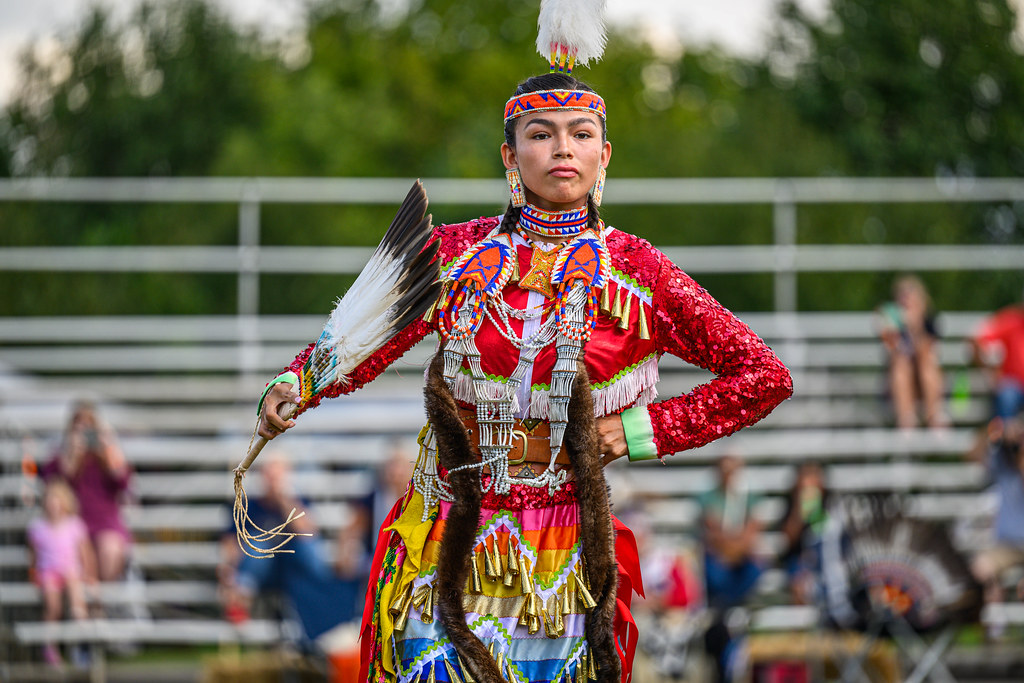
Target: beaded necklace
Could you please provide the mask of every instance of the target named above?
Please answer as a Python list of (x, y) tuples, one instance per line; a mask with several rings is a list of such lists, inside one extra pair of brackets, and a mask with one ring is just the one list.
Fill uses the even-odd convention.
[(519, 227), (529, 232), (548, 237), (576, 237), (586, 229), (589, 218), (587, 205), (578, 208), (562, 211), (547, 211), (528, 203), (522, 207), (519, 220)]

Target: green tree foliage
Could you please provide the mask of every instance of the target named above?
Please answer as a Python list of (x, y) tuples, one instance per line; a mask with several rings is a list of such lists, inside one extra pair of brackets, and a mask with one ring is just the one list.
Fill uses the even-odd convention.
[(116, 25), (105, 8), (93, 8), (73, 35), (61, 42), (58, 53), (42, 55), (30, 49), (23, 54), (21, 84), (6, 113), (7, 125), (6, 146), (12, 159), (9, 171), (27, 175), (124, 176), (173, 175), (199, 175), (207, 173), (227, 132), (238, 124), (260, 126), (260, 112), (254, 107), (255, 66), (259, 63), (246, 45), (247, 39), (212, 7), (199, 0), (183, 0), (177, 3), (143, 4), (124, 25)]
[(1024, 102), (1024, 67), (1019, 39), (1015, 34), (1016, 17), (1005, 0), (949, 0), (940, 4), (924, 0), (833, 0), (826, 20), (811, 20), (793, 0), (785, 0), (779, 10), (779, 28), (772, 60), (783, 78), (791, 79), (794, 104), (807, 121), (828, 134), (846, 150), (853, 174), (927, 176), (952, 173), (985, 176), (1020, 175), (1024, 172), (1024, 129), (1018, 123)]
[[(325, 0), (310, 4), (301, 30), (271, 40), (235, 26), (204, 0), (144, 3), (127, 21), (117, 22), (100, 6), (61, 39), (56, 54), (25, 51), (20, 88), (0, 118), (0, 174), (71, 176), (264, 176), (500, 177), (501, 108), (516, 82), (544, 68), (534, 49), (536, 4), (519, 0), (432, 0), (385, 13), (377, 0)], [(955, 0), (953, 9), (921, 1), (836, 0), (826, 21), (812, 21), (787, 2), (780, 8), (778, 40), (765, 61), (740, 60), (714, 49), (658, 53), (628, 30), (613, 30), (603, 63), (580, 72), (609, 102), (609, 137), (615, 148), (608, 187), (619, 177), (1009, 174), (1020, 172), (1021, 59), (1012, 47), (1013, 16), (1003, 0)], [(234, 244), (237, 231), (237, 207), (198, 205), (50, 205), (0, 204), (6, 244)], [(229, 312), (235, 307), (232, 277), (0, 274), (0, 285), (18, 293), (0, 305), (3, 314)], [(1016, 208), (826, 206), (800, 208), (800, 242), (889, 243), (1018, 240)], [(661, 244), (752, 244), (772, 241), (771, 209), (765, 206), (702, 207), (610, 205), (603, 212), (606, 220)], [(263, 205), (262, 243), (321, 245), (373, 244), (393, 207)], [(801, 307), (864, 309), (885, 296), (890, 276), (868, 276), (801, 276)], [(345, 282), (337, 277), (265, 277), (261, 310), (268, 312), (322, 312)], [(771, 307), (770, 275), (700, 278), (730, 307), (747, 310)], [(454, 221), (501, 211), (501, 206), (433, 207), (437, 220)], [(934, 297), (944, 307), (973, 308), (963, 276)]]
[[(1016, 16), (1005, 0), (951, 0), (942, 4), (920, 0), (832, 0), (824, 19), (809, 18), (794, 0), (785, 0), (779, 6), (774, 46), (766, 61), (774, 78), (805, 125), (828, 137), (847, 160), (844, 172), (855, 176), (934, 176), (947, 182), (969, 182), (975, 176), (1018, 176), (1024, 173), (1024, 126), (1020, 125), (1024, 102), (1024, 61), (1020, 36), (1015, 34)], [(802, 209), (800, 241), (848, 243), (1021, 243), (1024, 206), (1018, 205), (974, 205), (807, 207)], [(968, 309), (1001, 305), (1015, 298), (1022, 282), (1019, 273), (984, 274), (955, 272), (934, 274), (926, 278), (940, 307)], [(801, 276), (802, 308), (864, 308), (886, 295), (891, 275), (807, 275)]]

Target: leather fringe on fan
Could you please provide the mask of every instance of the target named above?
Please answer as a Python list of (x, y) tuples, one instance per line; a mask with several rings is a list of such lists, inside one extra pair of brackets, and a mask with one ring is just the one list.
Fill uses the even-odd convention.
[[(596, 605), (585, 617), (585, 632), (592, 659), (596, 663), (598, 683), (618, 683), (622, 670), (614, 642), (614, 618), (616, 607), (617, 567), (614, 548), (614, 531), (607, 488), (600, 459), (589, 379), (581, 361), (578, 369), (569, 406), (565, 445), (574, 469), (579, 509), (588, 511), (580, 516), (580, 533), (591, 590)], [(448, 516), (438, 558), (438, 606), (441, 621), (463, 663), (477, 683), (503, 683), (503, 678), (493, 657), (466, 624), (463, 596), (470, 570), (469, 560), (472, 556), (481, 507), (479, 470), (465, 469), (449, 474), (449, 480), (455, 499)], [(441, 464), (449, 471), (476, 461), (455, 401), (443, 378), (443, 347), (431, 362), (425, 389), (425, 404), (428, 417), (435, 432)]]

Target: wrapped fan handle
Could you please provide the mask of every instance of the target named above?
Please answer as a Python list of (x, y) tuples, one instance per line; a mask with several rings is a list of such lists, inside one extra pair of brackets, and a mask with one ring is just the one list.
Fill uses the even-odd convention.
[[(268, 442), (264, 436), (254, 436), (247, 454), (240, 464), (235, 468), (234, 473), (237, 478), (245, 473)], [(298, 410), (301, 405), (289, 402), (285, 404), (284, 410), (278, 414), (286, 421), (292, 418)]]
[[(290, 524), (306, 514), (292, 509), (287, 518), (281, 525), (268, 529), (260, 528), (248, 515), (248, 499), (244, 489), (244, 475), (269, 440), (254, 434), (248, 453), (241, 463), (234, 470), (234, 487), (235, 499), (233, 507), (233, 517), (236, 529), (236, 535), (239, 546), (246, 555), (258, 559), (265, 559), (281, 553), (291, 553), (295, 551), (282, 548), (295, 536), (311, 536), (311, 533), (298, 533), (286, 531)], [(297, 411), (300, 405), (289, 402), (278, 415), (288, 421)]]

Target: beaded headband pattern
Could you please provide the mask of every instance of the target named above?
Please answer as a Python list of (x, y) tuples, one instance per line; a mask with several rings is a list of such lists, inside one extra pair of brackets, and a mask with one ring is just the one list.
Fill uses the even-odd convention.
[(602, 118), (606, 118), (606, 108), (604, 100), (597, 93), (581, 90), (547, 90), (527, 93), (510, 98), (505, 105), (504, 121), (507, 122), (525, 114), (539, 111), (562, 110), (575, 110), (588, 112), (596, 114)]

